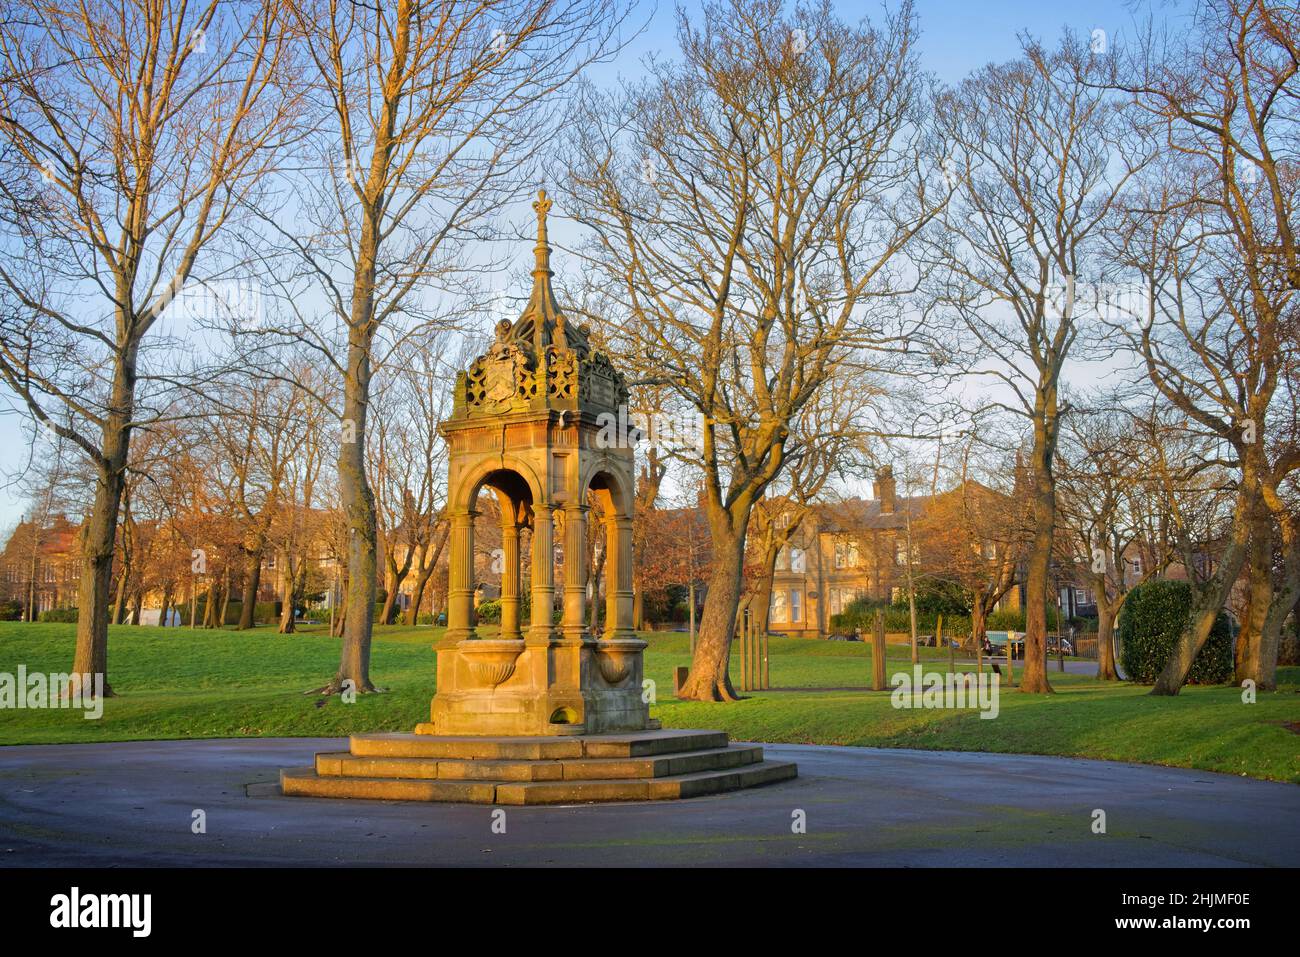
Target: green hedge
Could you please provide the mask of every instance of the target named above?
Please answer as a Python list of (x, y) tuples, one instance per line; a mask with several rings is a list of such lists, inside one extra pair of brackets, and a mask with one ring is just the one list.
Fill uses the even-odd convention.
[[(1190, 584), (1186, 581), (1159, 580), (1148, 582), (1134, 589), (1123, 605), (1118, 623), (1117, 636), (1121, 648), (1120, 665), (1129, 680), (1144, 684), (1153, 683), (1167, 663), (1179, 637), (1188, 623), (1193, 597)], [(1231, 679), (1233, 672), (1231, 629), (1227, 614), (1221, 611), (1208, 638), (1198, 655), (1188, 676), (1188, 684), (1221, 684)]]
[[(886, 632), (910, 632), (910, 611), (906, 604), (894, 605), (860, 599), (850, 603), (842, 613), (830, 617), (831, 631), (838, 633), (846, 633), (858, 630), (869, 632), (873, 629), (877, 610), (883, 611)], [(955, 636), (969, 633), (971, 625), (969, 616), (944, 614), (943, 618), (945, 635)], [(918, 608), (917, 615), (918, 634), (934, 634), (938, 614), (932, 611), (925, 612)]]
[(41, 622), (68, 623), (77, 623), (79, 619), (78, 609), (74, 607), (67, 607), (48, 610), (38, 614), (38, 620)]

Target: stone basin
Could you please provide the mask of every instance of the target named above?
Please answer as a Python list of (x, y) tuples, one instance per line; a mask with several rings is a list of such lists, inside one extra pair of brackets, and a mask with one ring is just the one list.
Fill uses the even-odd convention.
[(517, 659), (526, 646), (523, 640), (497, 639), (467, 639), (457, 643), (457, 648), (476, 682), (483, 686), (495, 687), (507, 681), (514, 673)]

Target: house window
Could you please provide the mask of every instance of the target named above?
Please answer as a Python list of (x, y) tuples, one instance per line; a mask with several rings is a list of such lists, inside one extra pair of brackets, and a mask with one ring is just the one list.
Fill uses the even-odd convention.
[(834, 548), (834, 564), (836, 569), (853, 568), (859, 566), (859, 550), (857, 541), (836, 541)]
[(1132, 581), (1140, 580), (1143, 574), (1143, 562), (1141, 557), (1136, 557), (1129, 560), (1132, 570)]
[(802, 621), (801, 606), (801, 591), (792, 589), (789, 596), (790, 600), (790, 615), (788, 620), (791, 622), (798, 622)]
[(784, 623), (788, 621), (787, 610), (786, 591), (777, 589), (773, 591), (770, 615), (773, 622), (779, 622)]

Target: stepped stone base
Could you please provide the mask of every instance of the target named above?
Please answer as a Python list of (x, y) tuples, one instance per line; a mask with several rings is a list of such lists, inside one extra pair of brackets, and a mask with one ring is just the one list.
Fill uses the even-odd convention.
[(798, 775), (795, 763), (766, 761), (761, 746), (731, 744), (723, 731), (659, 730), (624, 734), (541, 737), (436, 736), (427, 734), (372, 734), (351, 736), (349, 752), (318, 753), (313, 767), (281, 771), (281, 789), (285, 795), (323, 797), (519, 805), (673, 799), (707, 795), (790, 779)]

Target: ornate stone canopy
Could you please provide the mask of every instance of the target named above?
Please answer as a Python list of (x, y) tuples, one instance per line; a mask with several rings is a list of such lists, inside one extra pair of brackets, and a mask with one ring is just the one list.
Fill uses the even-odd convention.
[(484, 355), (477, 358), (457, 379), (453, 417), (471, 418), (545, 409), (615, 413), (627, 403), (628, 392), (623, 378), (605, 353), (591, 349), (588, 330), (571, 323), (560, 308), (553, 292), (546, 218), (553, 203), (542, 190), (533, 205), (539, 216), (532, 294), (520, 317), (512, 323), (504, 319), (497, 325), (495, 341)]
[[(606, 354), (592, 348), (587, 331), (572, 324), (554, 298), (546, 219), (552, 203), (543, 190), (534, 205), (539, 220), (531, 297), (518, 320), (499, 322), (492, 346), (456, 377), (453, 414), (440, 427), (449, 444), (450, 571), (448, 631), (439, 646), (438, 689), (424, 733), (482, 735), (585, 733), (649, 728), (648, 707), (641, 699), (642, 647), (632, 628), (633, 449), (628, 441), (608, 442), (610, 416), (626, 421), (627, 385)], [(474, 605), (474, 521), (479, 493), (486, 488), (497, 496), (502, 524), (501, 624), (499, 638), (485, 639), (478, 634)], [(587, 529), (590, 493), (597, 498), (603, 518), (606, 577), (604, 629), (599, 635), (587, 619)], [(531, 531), (530, 576), (531, 620), (525, 632), (521, 622), (521, 533)], [(555, 627), (554, 530), (557, 510), (563, 517), (562, 623)]]

